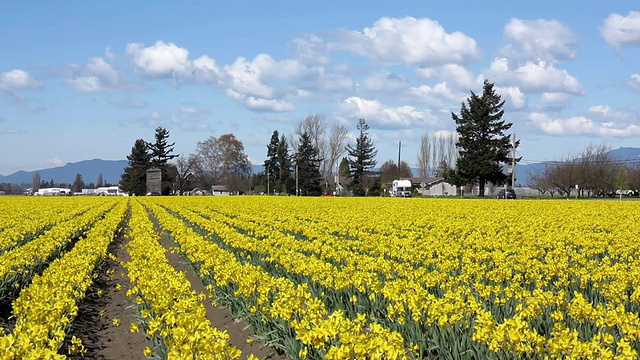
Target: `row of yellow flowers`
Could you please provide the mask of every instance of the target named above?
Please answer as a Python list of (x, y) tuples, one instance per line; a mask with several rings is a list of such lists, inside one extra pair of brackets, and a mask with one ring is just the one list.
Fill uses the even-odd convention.
[[(297, 284), (286, 278), (274, 277), (260, 267), (238, 261), (234, 253), (225, 250), (198, 234), (181, 220), (151, 204), (151, 200), (145, 199), (144, 202), (149, 205), (163, 227), (171, 233), (180, 248), (193, 263), (199, 264), (200, 274), (205, 279), (212, 279), (215, 286), (224, 287), (232, 283), (235, 290), (232, 296), (244, 299), (251, 312), (260, 314), (264, 321), (275, 319), (284, 320), (295, 332), (295, 338), (305, 345), (296, 352), (292, 351), (295, 347), (284, 349), (291, 357), (305, 357), (309, 352), (328, 359), (338, 359), (370, 357), (376, 359), (394, 359), (405, 358), (409, 351), (405, 348), (402, 336), (398, 333), (385, 328), (363, 314), (357, 314), (354, 319), (347, 318), (342, 311), (329, 311), (321, 299), (315, 297), (310, 293), (306, 284)], [(228, 227), (220, 229), (220, 237), (230, 242), (243, 241), (245, 236)], [(170, 206), (174, 206), (181, 201), (172, 199), (164, 202)]]
[[(409, 309), (413, 321), (430, 324), (437, 323), (442, 326), (448, 324), (453, 325), (472, 315), (479, 305), (473, 297), (464, 298), (456, 296), (450, 291), (442, 299), (428, 293), (412, 275), (415, 269), (409, 266), (406, 273), (396, 280), (386, 282), (379, 278), (380, 262), (393, 262), (377, 257), (366, 256), (352, 251), (342, 255), (343, 266), (336, 265), (318, 256), (305, 254), (315, 249), (323, 248), (323, 255), (336, 260), (340, 247), (340, 243), (326, 239), (330, 242), (297, 239), (291, 234), (278, 231), (270, 226), (258, 227), (256, 223), (264, 222), (265, 218), (255, 218), (245, 223), (242, 218), (247, 215), (235, 214), (231, 217), (220, 217), (218, 211), (207, 211), (207, 206), (195, 207), (190, 203), (188, 208), (174, 202), (172, 206), (191, 223), (221, 237), (225, 243), (237, 250), (260, 254), (265, 262), (276, 263), (290, 273), (305, 275), (329, 290), (340, 290), (347, 294), (348, 301), (369, 300), (369, 303), (376, 303), (378, 292), (393, 300), (387, 309), (390, 320), (403, 324), (405, 320), (405, 309)], [(347, 305), (333, 304), (335, 308), (353, 310), (347, 311), (352, 318), (356, 318), (357, 307)], [(371, 315), (381, 313), (369, 306), (363, 308)], [(358, 294), (348, 290), (355, 287), (366, 299), (358, 299)], [(406, 348), (415, 347), (414, 341), (407, 341)], [(247, 231), (247, 235), (236, 232), (237, 227)], [(396, 264), (396, 271), (400, 271), (403, 264)], [(295, 218), (291, 222), (295, 226)], [(415, 337), (410, 340), (420, 340)]]
[(84, 204), (78, 207), (78, 202), (73, 199), (63, 198), (65, 199), (49, 197), (45, 198), (23, 197), (18, 198), (6, 197), (0, 198), (0, 254), (17, 245), (27, 237), (31, 236), (36, 237), (48, 228), (53, 226), (57, 223), (66, 221), (89, 209), (90, 204)]
[(28, 283), (32, 276), (50, 261), (56, 258), (60, 253), (97, 220), (112, 208), (116, 204), (117, 200), (95, 202), (93, 207), (74, 218), (59, 223), (39, 236), (23, 245), (12, 249), (0, 255), (0, 298), (12, 293), (22, 285)]
[[(265, 197), (189, 198), (157, 198), (135, 199), (134, 216), (130, 222), (132, 245), (129, 249), (133, 262), (125, 264), (136, 285), (131, 291), (139, 304), (147, 333), (168, 343), (185, 337), (181, 327), (166, 327), (166, 323), (175, 325), (177, 313), (200, 312), (196, 293), (184, 301), (172, 295), (187, 293), (186, 279), (177, 275), (183, 285), (148, 271), (175, 273), (166, 262), (156, 234), (138, 200), (148, 206), (200, 272), (204, 281), (220, 295), (222, 290), (245, 306), (254, 317), (279, 325), (283, 321), (299, 343), (289, 356), (339, 358), (359, 357), (402, 358), (417, 350), (420, 356), (465, 357), (637, 358), (640, 343), (640, 232), (635, 226), (640, 219), (640, 211), (636, 202), (498, 201), (469, 201), (433, 199), (313, 199)], [(0, 212), (0, 236), (35, 234), (49, 224), (57, 224), (25, 244), (0, 254), (0, 289), (30, 281), (35, 263), (44, 263), (68, 245), (74, 237), (114, 205), (103, 198), (87, 212), (75, 217), (88, 207), (84, 199), (73, 199), (80, 204), (71, 210), (65, 200), (58, 203), (66, 212), (35, 211), (46, 215), (39, 217), (18, 206), (16, 212), (41, 222), (36, 227), (23, 227), (24, 234), (18, 234), (21, 225), (8, 211)], [(25, 314), (38, 307), (25, 295), (20, 302)], [(186, 334), (207, 333), (212, 326), (204, 324)], [(191, 351), (201, 345), (183, 344), (180, 351)], [(51, 339), (59, 339), (60, 330), (51, 330)], [(168, 355), (170, 347), (157, 349), (160, 355)], [(21, 321), (37, 329), (38, 321)], [(71, 318), (62, 311), (61, 323)], [(79, 229), (71, 225), (84, 223)], [(160, 310), (154, 313), (151, 304)]]
[(160, 236), (156, 231), (145, 210), (136, 199), (132, 204), (132, 212), (130, 223), (129, 241), (126, 248), (132, 260), (123, 264), (133, 286), (127, 293), (134, 298), (139, 307), (139, 313), (145, 332), (154, 342), (156, 355), (162, 358), (177, 359), (207, 358), (212, 359), (239, 359), (242, 351), (229, 344), (229, 335), (211, 326), (210, 322), (205, 316), (206, 311), (202, 301), (206, 298), (204, 294), (193, 291), (185, 274), (178, 271), (170, 265), (165, 255), (166, 250), (158, 241)]
[[(190, 221), (209, 228), (237, 249), (261, 253), (293, 272), (302, 273), (330, 288), (344, 288), (352, 285), (371, 294), (380, 293), (392, 303), (386, 308), (389, 320), (468, 326), (476, 341), (495, 351), (512, 351), (519, 354), (596, 357), (634, 357), (637, 351), (640, 269), (639, 232), (628, 225), (639, 221), (636, 203), (587, 202), (520, 202), (423, 200), (407, 201), (367, 199), (366, 206), (357, 199), (285, 199), (268, 198), (269, 206), (257, 198), (237, 198), (232, 200), (189, 200), (189, 207), (213, 220), (208, 221), (184, 209), (180, 210)], [(228, 233), (233, 228), (240, 228), (249, 235), (234, 240)], [(180, 209), (182, 201), (171, 201), (166, 205)]]
[[(40, 275), (36, 275), (29, 286), (23, 289), (13, 304), (12, 312), (16, 322), (12, 332), (0, 337), (0, 359), (65, 359), (65, 355), (59, 353), (67, 336), (68, 327), (77, 314), (79, 302), (84, 298), (86, 290), (93, 282), (96, 266), (106, 255), (108, 246), (112, 241), (119, 225), (122, 221), (127, 207), (127, 201), (121, 201), (103, 219), (93, 224), (92, 228), (86, 233), (86, 237), (78, 241), (72, 250), (52, 262), (48, 268)], [(70, 339), (69, 352), (83, 352), (82, 342), (74, 336)], [(87, 219), (76, 219), (81, 222)]]

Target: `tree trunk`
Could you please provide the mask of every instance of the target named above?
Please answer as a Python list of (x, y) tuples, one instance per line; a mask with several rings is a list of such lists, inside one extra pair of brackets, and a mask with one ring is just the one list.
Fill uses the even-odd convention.
[(479, 192), (478, 196), (482, 198), (485, 197), (485, 179), (482, 177), (480, 177), (479, 180)]

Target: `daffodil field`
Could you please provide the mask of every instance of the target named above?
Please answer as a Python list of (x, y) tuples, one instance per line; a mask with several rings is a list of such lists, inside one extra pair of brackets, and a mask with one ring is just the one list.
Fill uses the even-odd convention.
[[(267, 344), (291, 359), (523, 359), (564, 358), (587, 359), (638, 359), (640, 342), (640, 201), (494, 200), (411, 198), (308, 198), (255, 196), (209, 197), (50, 197), (0, 197), (0, 306), (11, 307), (5, 319), (0, 318), (0, 359), (43, 359), (82, 355), (86, 348), (74, 332), (74, 320), (106, 258), (112, 258), (126, 269), (126, 280), (121, 285), (137, 315), (130, 332), (144, 332), (148, 341), (140, 355), (158, 359), (252, 359), (255, 355), (244, 353), (232, 342), (226, 330), (212, 326), (205, 316), (205, 301), (225, 307), (252, 327), (254, 341)], [(193, 291), (184, 272), (177, 271), (166, 255), (167, 250), (179, 254), (207, 289), (207, 294)], [(118, 238), (125, 238), (126, 259), (115, 258), (107, 249)], [(160, 239), (170, 241), (168, 249)]]

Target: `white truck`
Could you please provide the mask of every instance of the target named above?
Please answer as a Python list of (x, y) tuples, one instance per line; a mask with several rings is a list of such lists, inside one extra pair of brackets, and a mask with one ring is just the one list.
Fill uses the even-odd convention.
[(410, 197), (411, 195), (412, 188), (412, 184), (410, 180), (393, 180), (392, 185), (391, 193), (390, 194), (391, 196), (400, 197)]

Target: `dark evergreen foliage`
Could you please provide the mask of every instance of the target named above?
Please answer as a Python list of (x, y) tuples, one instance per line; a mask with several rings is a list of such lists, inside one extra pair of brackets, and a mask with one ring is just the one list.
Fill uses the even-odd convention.
[(316, 196), (321, 194), (321, 183), (322, 177), (319, 168), (320, 161), (317, 148), (313, 145), (309, 136), (305, 131), (300, 137), (298, 149), (296, 156), (296, 162), (298, 178), (298, 184), (299, 194), (303, 196)]
[(372, 141), (369, 137), (367, 132), (369, 128), (365, 120), (361, 118), (358, 122), (357, 129), (359, 133), (355, 146), (348, 145), (347, 150), (349, 157), (348, 161), (350, 169), (349, 176), (351, 180), (349, 187), (355, 196), (364, 196), (370, 188), (368, 184), (372, 182), (370, 178), (375, 176), (370, 170), (375, 167), (376, 163), (377, 150), (374, 147)]
[(278, 182), (280, 173), (280, 165), (278, 159), (278, 152), (280, 145), (280, 139), (278, 131), (274, 130), (272, 134), (270, 142), (267, 146), (267, 158), (264, 162), (265, 172), (266, 179), (268, 183), (267, 188), (267, 193), (272, 193), (277, 192), (277, 187), (274, 185)]
[(348, 177), (350, 173), (349, 161), (348, 160), (346, 157), (343, 157), (339, 165), (339, 175), (341, 176)]
[(129, 164), (124, 170), (119, 183), (121, 189), (129, 194), (142, 195), (146, 193), (146, 170), (150, 167), (151, 161), (151, 154), (149, 150), (147, 142), (141, 139), (137, 139), (132, 147), (131, 154), (127, 156)]
[(81, 174), (77, 173), (75, 177), (74, 181), (72, 185), (71, 190), (76, 193), (81, 193), (85, 185)]
[(277, 160), (279, 165), (278, 169), (279, 173), (277, 177), (276, 188), (280, 192), (285, 192), (288, 194), (295, 194), (295, 180), (292, 176), (292, 161), (291, 156), (289, 153), (289, 146), (287, 141), (284, 135), (281, 135), (277, 152)]
[(168, 143), (169, 132), (166, 128), (160, 127), (155, 128), (155, 142), (148, 145), (151, 155), (151, 166), (161, 170), (162, 179), (162, 183), (161, 187), (163, 196), (171, 193), (173, 183), (175, 179), (175, 172), (170, 167), (169, 161), (177, 157), (177, 154), (173, 154), (175, 143)]
[(459, 150), (459, 156), (456, 163), (456, 175), (459, 180), (467, 184), (479, 183), (479, 196), (484, 198), (485, 183), (490, 182), (497, 185), (503, 184), (507, 177), (503, 170), (503, 165), (509, 160), (508, 156), (511, 148), (509, 136), (504, 133), (511, 128), (512, 123), (507, 123), (502, 119), (504, 102), (494, 89), (494, 84), (485, 79), (482, 96), (479, 96), (472, 92), (466, 103), (462, 104), (459, 116), (452, 112), (452, 117), (457, 126), (456, 130), (459, 136), (457, 143)]

